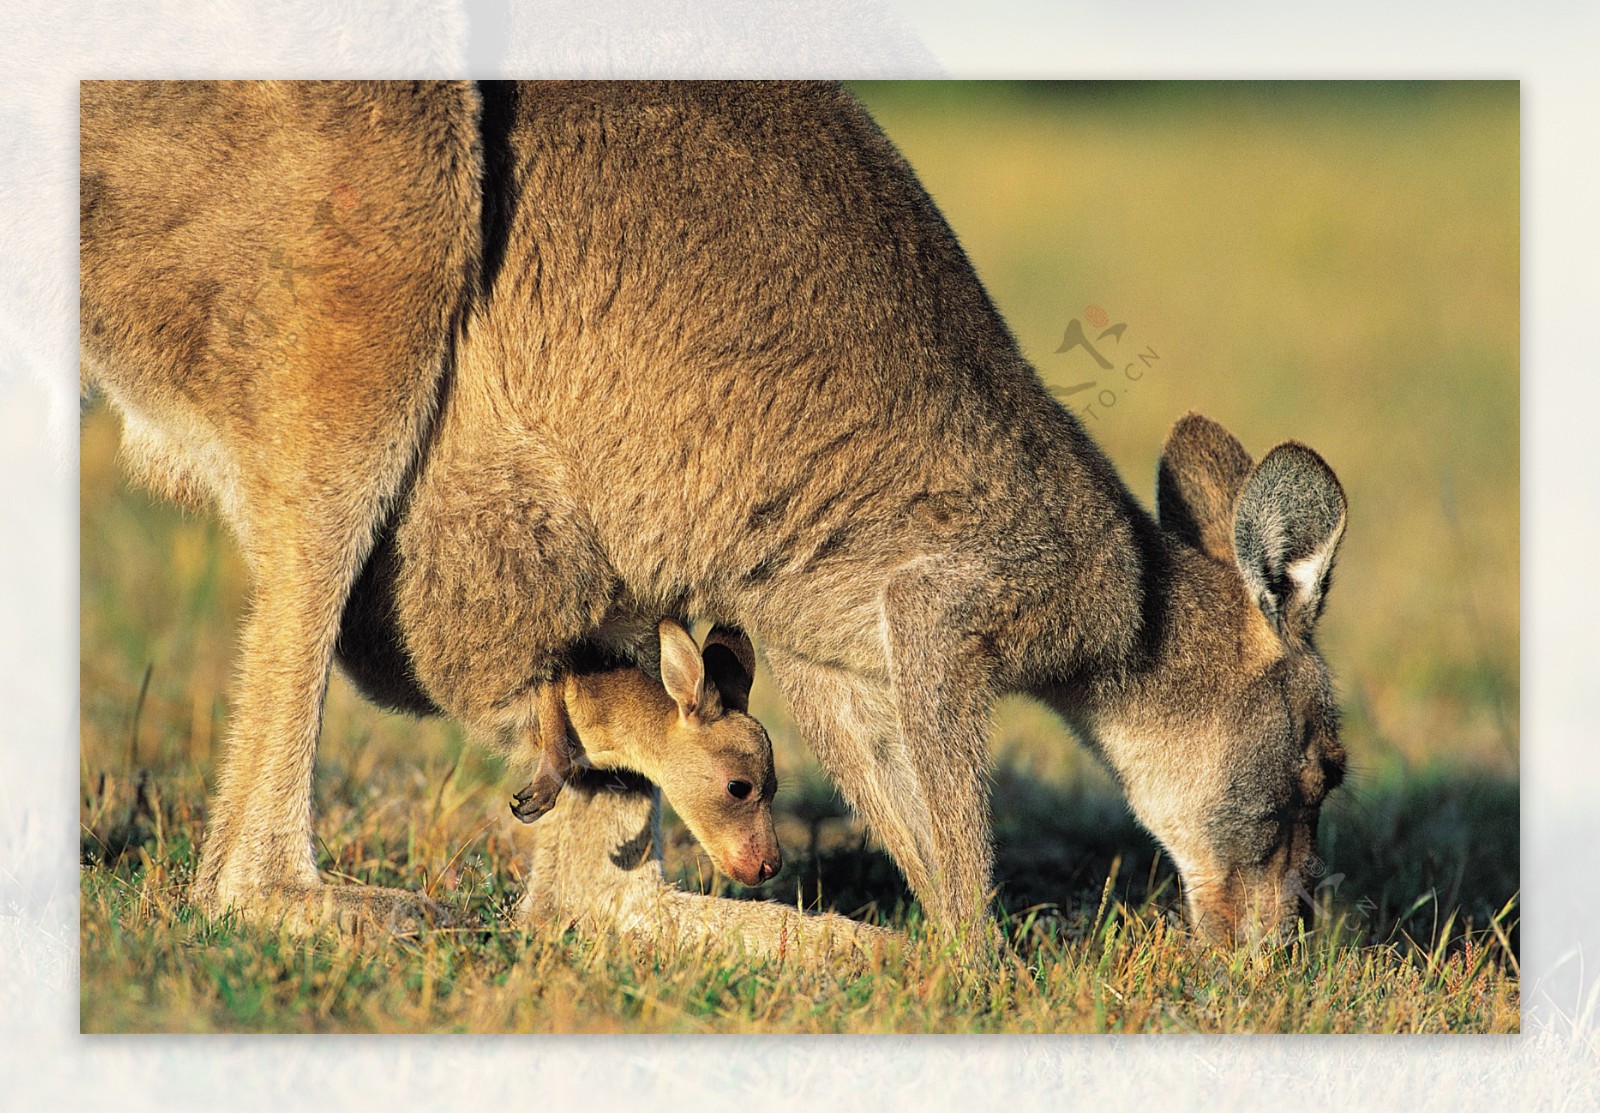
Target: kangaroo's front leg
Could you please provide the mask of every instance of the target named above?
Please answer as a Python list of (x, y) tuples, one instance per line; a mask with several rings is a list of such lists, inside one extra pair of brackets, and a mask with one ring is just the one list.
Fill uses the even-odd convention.
[(898, 726), (892, 693), (881, 684), (837, 667), (819, 663), (791, 653), (780, 646), (768, 645), (765, 654), (775, 682), (782, 692), (801, 734), (848, 802), (895, 861), (912, 889), (920, 895), (932, 895), (938, 855), (934, 837), (933, 802), (927, 797)]
[(984, 609), (976, 604), (979, 579), (948, 561), (923, 560), (898, 572), (885, 589), (882, 601), (894, 702), (905, 750), (930, 822), (933, 854), (926, 885), (916, 887), (935, 924), (948, 931), (966, 932), (986, 930), (992, 859), (987, 773), (987, 738), (993, 694), (983, 632), (972, 625)]

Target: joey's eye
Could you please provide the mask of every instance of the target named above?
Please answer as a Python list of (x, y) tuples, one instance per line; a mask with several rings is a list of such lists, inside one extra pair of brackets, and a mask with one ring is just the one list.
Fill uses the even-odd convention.
[(753, 790), (753, 784), (747, 781), (735, 779), (727, 783), (727, 792), (737, 799), (743, 800), (748, 797)]

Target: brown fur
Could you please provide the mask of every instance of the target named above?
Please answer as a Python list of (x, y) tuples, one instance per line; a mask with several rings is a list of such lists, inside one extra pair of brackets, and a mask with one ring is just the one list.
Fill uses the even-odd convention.
[(81, 87), (81, 328), (85, 373), (124, 414), (125, 455), (136, 474), (182, 499), (210, 498), (235, 532), (254, 574), (253, 603), (242, 641), (230, 744), (218, 775), (195, 897), (216, 912), (231, 904), (280, 911), (292, 919), (412, 916), (425, 908), (416, 895), (323, 888), (311, 852), (311, 774), (324, 688), (344, 599), (379, 525), (417, 457), (438, 398), (453, 335), (474, 295), (481, 266), (482, 159), (476, 95), (469, 85), (85, 82)]
[[(410, 91), (414, 119), (390, 107), (337, 118), (335, 153), (314, 143), (329, 110), (300, 103), (307, 91), (236, 92), (227, 112), (170, 104), (164, 127), (195, 117), (203, 143), (146, 133), (106, 156), (121, 127), (85, 116), (84, 206), (137, 215), (159, 244), (182, 207), (139, 180), (140, 153), (180, 148), (171, 165), (226, 148), (237, 161), (178, 167), (168, 189), (181, 199), (221, 181), (206, 210), (234, 216), (233, 236), (165, 270), (140, 266), (138, 234), (85, 220), (85, 335), (119, 404), (161, 429), (204, 428), (208, 455), (188, 462), (236, 522), (260, 576), (239, 710), (198, 891), (209, 906), (258, 906), (283, 887), (311, 886), (308, 800), (316, 710), (340, 605), (351, 672), (471, 723), (514, 732), (535, 721), (532, 694), (568, 669), (576, 647), (599, 646), (653, 666), (639, 633), (667, 614), (739, 626), (765, 648), (775, 677), (817, 755), (898, 862), (938, 926), (981, 924), (991, 884), (985, 731), (998, 693), (1032, 692), (1063, 712), (1124, 781), (1134, 810), (1179, 862), (1199, 925), (1217, 933), (1271, 931), (1285, 918), (1323, 796), (1341, 769), (1326, 671), (1311, 638), (1344, 519), (1338, 482), (1309, 449), (1281, 445), (1256, 466), (1221, 428), (1196, 417), (1176, 428), (1163, 460), (1159, 525), (1133, 500), (1101, 453), (1024, 362), (945, 223), (898, 153), (841, 89), (823, 85), (580, 83), (487, 88), (479, 148), (453, 138), (473, 109), (466, 87)], [(277, 248), (328, 266), (305, 351), (286, 374), (260, 364), (218, 376), (227, 338), (204, 324), (203, 299), (237, 299)], [(387, 236), (349, 245), (308, 225), (308, 208), (348, 176), (360, 191), (402, 191), (377, 213), (398, 215)], [(569, 911), (595, 845), (548, 821), (527, 909)], [(639, 817), (564, 793), (555, 811), (610, 841)], [(414, 477), (356, 592), (349, 589), (374, 527), (408, 464)], [(663, 909), (653, 881), (618, 883), (621, 906)], [(273, 146), (304, 132), (304, 153)], [(481, 159), (483, 198), (468, 193)], [(361, 261), (362, 285), (339, 283)]]

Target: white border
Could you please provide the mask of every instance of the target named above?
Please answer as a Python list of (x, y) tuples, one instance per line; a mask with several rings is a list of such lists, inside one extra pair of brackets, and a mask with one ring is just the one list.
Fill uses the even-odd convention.
[[(1581, 957), (1599, 954), (1600, 894), (1588, 875), (1598, 742), (1592, 709), (1600, 612), (1589, 566), (1600, 547), (1600, 480), (1591, 425), (1600, 408), (1593, 313), (1600, 311), (1597, 17), (1592, 4), (1344, 3), (1336, 12), (1304, 5), (990, 2), (980, 7), (842, 0), (802, 8), (770, 2), (544, 3), (500, 11), (493, 0), (344, 0), (340, 3), (164, 0), (63, 16), (10, 4), (0, 19), (0, 237), (0, 802), (0, 1106), (67, 1108), (655, 1108), (662, 1109), (1139, 1108), (1580, 1108), (1596, 1102), (1595, 999)], [(1500, 77), (1524, 82), (1523, 337), (1525, 1030), (1521, 1038), (1394, 1039), (840, 1038), (263, 1038), (85, 1038), (76, 1035), (76, 882), (70, 833), (75, 812), (76, 608), (74, 341), (76, 82), (80, 77), (207, 75), (495, 75), (491, 63), (531, 72), (631, 75), (1082, 77)], [(1588, 1004), (1578, 1041), (1564, 1016)]]

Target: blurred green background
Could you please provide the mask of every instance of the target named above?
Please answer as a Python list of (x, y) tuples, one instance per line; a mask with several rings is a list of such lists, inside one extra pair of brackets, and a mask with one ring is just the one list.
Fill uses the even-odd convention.
[[(1060, 387), (1103, 376), (1082, 350), (1056, 355), (1066, 324), (1093, 303), (1129, 329), (1106, 353), (1153, 347), (1162, 358), (1089, 426), (1137, 494), (1153, 502), (1154, 464), (1167, 428), (1193, 408), (1227, 425), (1256, 457), (1281, 440), (1300, 439), (1323, 453), (1348, 489), (1351, 519), (1322, 636), (1359, 727), (1371, 728), (1372, 759), (1453, 756), (1515, 767), (1518, 639), (1518, 94), (1515, 84), (1170, 84), (935, 87), (876, 84), (856, 86), (948, 217), (1024, 350), (1049, 384)], [(1089, 392), (1064, 399), (1080, 410)]]
[[(1518, 881), (1518, 89), (1515, 83), (1120, 83), (1112, 84), (862, 83), (851, 86), (904, 153), (958, 235), (1026, 355), (1058, 392), (1090, 380), (1097, 388), (1063, 396), (1113, 458), (1131, 488), (1151, 504), (1157, 455), (1170, 424), (1192, 408), (1224, 423), (1255, 456), (1292, 437), (1322, 452), (1348, 489), (1351, 519), (1320, 639), (1344, 705), (1353, 774), (1324, 817), (1329, 900), (1376, 938), (1428, 931), (1453, 909), (1480, 927), (1516, 893)], [(226, 687), (244, 589), (243, 568), (221, 529), (126, 490), (115, 466), (116, 421), (100, 406), (85, 423), (82, 456), (82, 749), (86, 830), (106, 841), (106, 778), (128, 784), (142, 771), (193, 819), (225, 719)], [(1092, 909), (1114, 860), (1124, 896), (1173, 895), (1170, 869), (1128, 817), (1114, 784), (1046, 711), (1013, 699), (996, 716), (996, 806), (1002, 900), (1013, 910), (1040, 902)], [(329, 699), (317, 791), (325, 828), (347, 807), (386, 802), (401, 823), (410, 798), (496, 824), (488, 840), (517, 840), (502, 804), (512, 778), (446, 723), (417, 723), (371, 710), (337, 679)], [(905, 899), (894, 870), (842, 811), (767, 685), (758, 680), (755, 706), (778, 742), (781, 827), (790, 865), (763, 893), (856, 911)], [(1093, 306), (1127, 329), (1099, 346), (1119, 367), (1139, 351), (1159, 354), (1138, 382), (1119, 382), (1110, 407), (1095, 401), (1111, 379), (1080, 350), (1057, 354), (1069, 321), (1092, 317)], [(706, 883), (707, 862), (675, 828), (668, 863), (691, 884)]]

